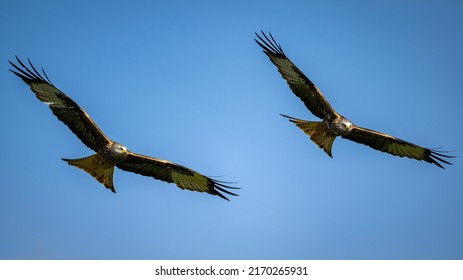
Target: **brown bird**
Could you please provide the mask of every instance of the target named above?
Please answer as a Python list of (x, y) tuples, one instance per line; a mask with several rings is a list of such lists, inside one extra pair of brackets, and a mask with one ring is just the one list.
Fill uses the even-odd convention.
[(309, 136), (311, 140), (326, 152), (332, 158), (331, 150), (334, 139), (339, 136), (368, 146), (374, 149), (394, 155), (394, 156), (405, 157), (418, 160), (423, 160), (427, 162), (438, 166), (444, 168), (441, 163), (452, 164), (443, 158), (453, 158), (453, 156), (446, 155), (434, 149), (425, 148), (390, 135), (357, 126), (334, 110), (319, 90), (309, 78), (290, 61), (279, 44), (275, 40), (270, 32), (268, 37), (262, 30), (262, 37), (256, 33), (257, 38), (255, 40), (276, 67), (281, 75), (287, 82), (290, 88), (296, 96), (300, 98), (305, 105), (314, 115), (323, 120), (318, 122), (314, 121), (307, 121), (283, 115), (305, 132)]
[(229, 200), (224, 194), (237, 196), (226, 189), (239, 189), (234, 187), (227, 186), (225, 182), (212, 179), (190, 169), (172, 162), (131, 152), (124, 146), (107, 138), (85, 111), (74, 101), (51, 83), (43, 69), (42, 68), (43, 77), (28, 60), (31, 69), (27, 67), (16, 57), (20, 67), (9, 61), (14, 68), (10, 70), (25, 82), (40, 101), (48, 105), (54, 115), (61, 121), (88, 147), (97, 153), (80, 159), (62, 159), (69, 164), (84, 170), (107, 188), (114, 192), (113, 179), (114, 166), (123, 170), (150, 177), (170, 183), (174, 183), (181, 189), (208, 193)]

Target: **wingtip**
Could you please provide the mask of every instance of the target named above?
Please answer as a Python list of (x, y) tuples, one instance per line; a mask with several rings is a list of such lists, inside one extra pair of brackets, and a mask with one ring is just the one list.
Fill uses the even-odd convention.
[[(32, 81), (36, 81), (37, 80), (42, 82), (47, 83), (53, 87), (53, 83), (51, 82), (43, 68), (41, 68), (44, 77), (39, 73), (31, 62), (31, 61), (28, 57), (27, 60), (30, 66), (30, 68), (29, 68), (21, 61), (17, 55), (15, 57), (19, 66), (9, 60), (9, 63), (13, 66), (15, 70), (11, 69), (9, 69), (10, 71), (22, 79), (26, 84), (30, 85)], [(20, 65), (23, 69), (19, 68)]]
[(439, 149), (429, 149), (429, 157), (427, 161), (443, 169), (445, 169), (445, 166), (444, 168), (443, 164), (452, 165), (454, 164), (444, 159), (445, 158), (449, 159), (454, 158), (457, 156), (447, 155), (443, 153), (447, 153), (450, 151), (439, 151)]
[(284, 52), (280, 44), (277, 43), (272, 34), (269, 30), (268, 35), (269, 33), (268, 37), (267, 35), (261, 28), (261, 35), (256, 32), (255, 33), (257, 37), (259, 40), (255, 39), (255, 40), (258, 44), (268, 56), (272, 57), (273, 56), (285, 56)]
[(223, 199), (227, 201), (230, 201), (230, 199), (229, 199), (225, 196), (218, 192), (214, 195), (216, 195)]
[(230, 199), (226, 197), (223, 193), (234, 196), (240, 196), (226, 189), (241, 189), (237, 187), (232, 187), (225, 184), (232, 184), (229, 182), (225, 182), (212, 179), (214, 184), (214, 194), (228, 201), (230, 201)]

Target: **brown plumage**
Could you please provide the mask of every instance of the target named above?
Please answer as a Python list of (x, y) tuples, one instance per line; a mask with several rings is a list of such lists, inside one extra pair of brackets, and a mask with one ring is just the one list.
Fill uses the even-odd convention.
[(332, 158), (331, 148), (333, 142), (337, 136), (366, 145), (374, 149), (391, 154), (391, 155), (425, 161), (444, 168), (441, 163), (452, 164), (444, 158), (453, 158), (453, 156), (446, 155), (433, 149), (425, 148), (390, 135), (357, 126), (335, 111), (312, 81), (288, 59), (280, 45), (276, 42), (270, 32), (268, 36), (263, 31), (261, 36), (256, 33), (257, 38), (255, 40), (276, 67), (281, 75), (287, 82), (290, 88), (296, 96), (300, 98), (305, 105), (314, 115), (323, 120), (320, 122), (308, 121), (294, 118), (283, 115), (295, 124), (309, 136), (311, 140), (326, 152)]
[(223, 193), (236, 196), (237, 195), (226, 189), (238, 189), (228, 186), (223, 182), (207, 177), (193, 170), (169, 161), (137, 154), (129, 151), (122, 145), (109, 139), (98, 127), (84, 110), (75, 102), (51, 83), (43, 69), (42, 70), (43, 76), (37, 71), (28, 59), (31, 69), (27, 67), (16, 57), (20, 67), (9, 61), (14, 68), (9, 70), (25, 82), (40, 101), (48, 105), (54, 115), (61, 121), (89, 148), (97, 153), (80, 159), (62, 159), (69, 164), (84, 170), (107, 188), (114, 192), (113, 179), (114, 166), (123, 170), (150, 177), (170, 183), (174, 183), (181, 189), (208, 193), (229, 200)]

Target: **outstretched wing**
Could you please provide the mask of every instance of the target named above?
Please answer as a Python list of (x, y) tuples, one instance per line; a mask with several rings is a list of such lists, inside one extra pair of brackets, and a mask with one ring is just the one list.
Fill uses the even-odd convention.
[(337, 116), (337, 114), (319, 90), (307, 76), (301, 71), (287, 58), (279, 44), (278, 45), (269, 31), (269, 37), (262, 31), (263, 38), (256, 33), (256, 35), (259, 40), (255, 39), (256, 42), (262, 47), (265, 54), (269, 57), (273, 64), (277, 66), (278, 70), (282, 76), (287, 82), (294, 94), (300, 98), (308, 109), (317, 117), (323, 119), (328, 115), (333, 119)]
[(42, 70), (44, 77), (35, 69), (28, 58), (28, 61), (31, 68), (26, 67), (16, 56), (16, 58), (21, 68), (10, 61), (8, 62), (16, 69), (11, 69), (9, 70), (22, 79), (25, 83), (29, 85), (31, 89), (39, 100), (44, 103), (47, 104), (55, 116), (61, 121), (88, 147), (93, 150), (97, 151), (97, 148), (110, 142), (110, 141), (92, 120), (86, 112), (74, 101), (58, 89), (51, 83), (43, 69)]
[(130, 152), (128, 152), (127, 158), (122, 163), (115, 165), (120, 169), (131, 172), (150, 177), (170, 183), (175, 183), (179, 188), (193, 191), (204, 192), (214, 195), (217, 195), (224, 199), (230, 200), (221, 193), (222, 192), (231, 195), (237, 196), (237, 195), (225, 189), (239, 189), (225, 185), (225, 182), (220, 181), (209, 178), (195, 171), (177, 164), (168, 161), (142, 155)]
[(436, 150), (425, 148), (389, 135), (368, 129), (356, 126), (353, 126), (351, 132), (341, 137), (372, 147), (371, 148), (397, 156), (402, 157), (406, 157), (418, 160), (422, 160), (438, 166), (444, 168), (440, 163), (452, 164), (443, 158), (453, 158), (453, 156), (445, 155), (436, 151)]

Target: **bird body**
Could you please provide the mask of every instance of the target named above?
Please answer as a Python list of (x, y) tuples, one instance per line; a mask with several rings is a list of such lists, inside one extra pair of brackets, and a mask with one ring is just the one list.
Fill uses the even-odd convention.
[(99, 148), (97, 153), (90, 156), (78, 159), (62, 159), (70, 165), (77, 167), (83, 170), (95, 178), (99, 182), (103, 184), (106, 188), (114, 192), (116, 191), (113, 185), (113, 179), (114, 167), (123, 163), (126, 159), (128, 155), (128, 149), (124, 146), (114, 141), (110, 141), (110, 142), (100, 149)]
[(326, 119), (322, 121), (311, 121), (303, 120), (283, 115), (283, 116), (287, 118), (302, 130), (309, 136), (311, 140), (321, 148), (332, 158), (331, 148), (333, 143), (337, 136), (342, 136), (347, 134), (351, 131), (352, 127), (352, 123), (347, 119), (341, 116), (332, 121)]

